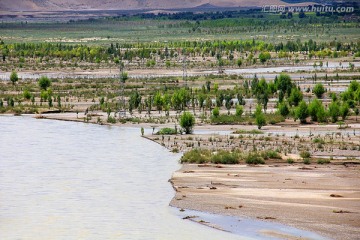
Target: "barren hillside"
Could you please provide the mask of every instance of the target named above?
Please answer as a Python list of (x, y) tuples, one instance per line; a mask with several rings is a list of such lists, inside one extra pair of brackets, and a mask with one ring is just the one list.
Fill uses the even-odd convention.
[(176, 0), (79, 0), (75, 1), (71, 0), (0, 0), (0, 11), (47, 11), (70, 10), (100, 10), (117, 9), (121, 10), (142, 9), (160, 9), (183, 8), (189, 8), (198, 6), (204, 4), (209, 4), (221, 7), (238, 7), (261, 6), (265, 4), (284, 4), (284, 2), (280, 0), (269, 0), (265, 1), (259, 0), (184, 0), (180, 1)]

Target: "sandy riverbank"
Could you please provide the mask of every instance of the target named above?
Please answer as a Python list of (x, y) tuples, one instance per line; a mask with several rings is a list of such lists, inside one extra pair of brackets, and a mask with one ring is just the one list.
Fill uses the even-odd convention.
[(171, 180), (176, 191), (176, 195), (171, 202), (172, 206), (226, 215), (242, 216), (278, 222), (302, 229), (316, 232), (324, 236), (335, 239), (360, 239), (360, 165), (328, 165), (324, 166), (314, 165), (307, 166), (283, 164), (259, 166), (233, 165), (202, 165), (186, 164), (175, 173)]

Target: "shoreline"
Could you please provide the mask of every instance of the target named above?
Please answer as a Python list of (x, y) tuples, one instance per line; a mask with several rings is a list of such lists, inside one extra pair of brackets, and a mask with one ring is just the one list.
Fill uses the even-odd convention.
[[(281, 164), (275, 163), (262, 166), (233, 165), (197, 164), (182, 164), (180, 169), (173, 173), (170, 182), (175, 191), (175, 195), (169, 205), (176, 208), (193, 210), (225, 216), (243, 217), (261, 221), (278, 223), (319, 234), (332, 239), (356, 239), (360, 234), (360, 215), (360, 193), (359, 176), (355, 174), (360, 172), (360, 165), (342, 166), (333, 164), (324, 166), (312, 165), (302, 169), (297, 165)], [(80, 119), (70, 119), (62, 114), (60, 116), (43, 118), (50, 120), (69, 121), (87, 123)], [(103, 125), (126, 127), (139, 127), (151, 128), (150, 124), (111, 124), (103, 123)], [(322, 183), (332, 180), (332, 188), (326, 188), (322, 185), (318, 186), (312, 180), (323, 175)], [(223, 130), (225, 126), (200, 126), (204, 130)], [(333, 180), (347, 177), (349, 171), (356, 176), (352, 179), (346, 179), (341, 182)], [(159, 141), (150, 137), (144, 136), (146, 138), (161, 145)], [(289, 195), (291, 193), (301, 197), (297, 200)], [(344, 191), (346, 186), (353, 187), (353, 189)], [(298, 179), (298, 175), (303, 176), (305, 180)], [(271, 181), (277, 175), (277, 182)], [(261, 191), (262, 195), (257, 196), (257, 191)], [(265, 207), (269, 205), (273, 206), (270, 210)], [(35, 118), (37, 115), (26, 115)], [(227, 126), (226, 129), (230, 129), (234, 126)], [(313, 220), (309, 220), (307, 216), (311, 216)], [(88, 122), (92, 124), (101, 124), (94, 122)], [(328, 224), (330, 218), (337, 218), (332, 220)], [(282, 193), (286, 197), (279, 197)], [(329, 195), (335, 195), (341, 197), (333, 197)], [(265, 173), (271, 173), (267, 177)], [(335, 177), (340, 174), (344, 176)], [(310, 201), (314, 201), (313, 205)], [(250, 186), (246, 187), (251, 182)]]
[(356, 239), (360, 234), (360, 215), (359, 211), (360, 205), (360, 188), (355, 185), (359, 178), (358, 174), (360, 167), (356, 165), (349, 167), (339, 165), (325, 166), (309, 166), (306, 171), (299, 165), (280, 164), (262, 166), (199, 164), (183, 164), (181, 169), (175, 172), (171, 180), (176, 193), (169, 205), (183, 209), (189, 209), (223, 215), (251, 218), (267, 222), (274, 222), (316, 233), (322, 236), (332, 239)]

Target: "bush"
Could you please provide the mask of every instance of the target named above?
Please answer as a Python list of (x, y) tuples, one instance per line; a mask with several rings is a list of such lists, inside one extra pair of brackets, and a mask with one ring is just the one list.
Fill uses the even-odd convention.
[(304, 164), (309, 165), (311, 163), (309, 158), (305, 158), (303, 161)]
[(237, 153), (233, 152), (225, 151), (223, 150), (211, 156), (211, 162), (217, 164), (238, 164), (239, 162), (239, 157)]
[(287, 161), (287, 163), (292, 164), (294, 163), (294, 160), (290, 158), (288, 158)]
[(108, 124), (109, 123), (114, 124), (116, 123), (116, 118), (111, 116), (110, 115), (107, 119)]
[(264, 132), (256, 129), (251, 130), (247, 130), (239, 129), (233, 132), (236, 134), (264, 134)]
[(319, 164), (329, 164), (330, 162), (330, 160), (326, 159), (318, 159), (317, 162)]
[(301, 101), (299, 105), (295, 110), (295, 112), (296, 118), (300, 119), (301, 124), (306, 123), (306, 119), (309, 115), (308, 111), (308, 107), (305, 101)]
[(211, 156), (211, 152), (208, 150), (194, 149), (184, 153), (180, 160), (181, 163), (196, 163), (200, 164), (203, 163), (210, 162)]
[(31, 94), (29, 91), (30, 90), (25, 89), (23, 92), (23, 97), (28, 100), (31, 99), (32, 95)]
[(192, 130), (195, 123), (195, 117), (189, 112), (184, 112), (180, 117), (180, 126), (184, 129), (186, 134), (188, 134), (192, 133)]
[(11, 81), (14, 86), (15, 84), (18, 80), (19, 79), (17, 74), (15, 70), (13, 71), (12, 72), (10, 76), (10, 81)]
[(45, 90), (49, 87), (50, 87), (51, 83), (50, 79), (48, 77), (44, 76), (40, 77), (40, 78), (38, 82), (40, 89)]
[(315, 143), (325, 144), (325, 141), (323, 139), (319, 138), (316, 138), (312, 141)]
[(311, 155), (309, 151), (303, 151), (300, 153), (300, 157), (304, 159), (310, 158)]
[(173, 135), (177, 134), (177, 131), (175, 129), (171, 128), (163, 128), (161, 129), (155, 134), (160, 135)]
[(257, 153), (251, 153), (245, 158), (245, 162), (248, 164), (255, 164), (253, 165), (261, 164), (265, 164), (265, 162), (263, 158)]
[(267, 151), (262, 153), (264, 154), (262, 154), (265, 159), (281, 159), (281, 157), (279, 153), (275, 151), (271, 150)]
[(236, 106), (236, 111), (235, 115), (237, 116), (241, 116), (242, 115), (244, 111), (243, 106), (239, 105)]
[(255, 121), (258, 126), (258, 129), (261, 129), (262, 127), (262, 126), (266, 125), (266, 121), (265, 114), (263, 113), (260, 105), (258, 105), (256, 109), (255, 116)]
[(313, 87), (313, 92), (316, 96), (318, 98), (322, 98), (322, 96), (325, 92), (325, 89), (323, 85), (321, 84), (316, 84), (314, 88)]
[(278, 113), (283, 116), (286, 117), (290, 112), (289, 108), (287, 103), (283, 102), (279, 104), (278, 107)]
[(215, 107), (212, 112), (213, 116), (216, 118), (219, 116), (220, 112), (218, 107)]

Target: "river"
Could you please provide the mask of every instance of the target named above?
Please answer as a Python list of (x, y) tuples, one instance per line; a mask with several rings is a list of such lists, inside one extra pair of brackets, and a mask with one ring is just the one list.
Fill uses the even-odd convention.
[[(174, 154), (157, 144), (140, 137), (140, 130), (135, 128), (123, 128), (71, 122), (54, 121), (27, 117), (0, 116), (0, 231), (1, 239), (151, 239), (199, 239), (270, 239), (266, 237), (260, 237), (256, 228), (251, 228), (251, 233), (242, 234), (241, 225), (234, 230), (237, 234), (216, 230), (181, 218), (179, 210), (168, 206), (174, 193), (168, 181), (172, 173), (180, 167), (178, 163), (179, 154)], [(213, 214), (188, 212), (204, 218), (215, 219)], [(297, 235), (317, 238), (318, 236), (300, 230)], [(278, 228), (294, 233), (298, 231), (279, 224)], [(265, 227), (260, 221), (256, 221), (259, 229)], [(277, 224), (267, 224), (270, 229)], [(224, 225), (230, 222), (239, 220), (228, 220)]]

